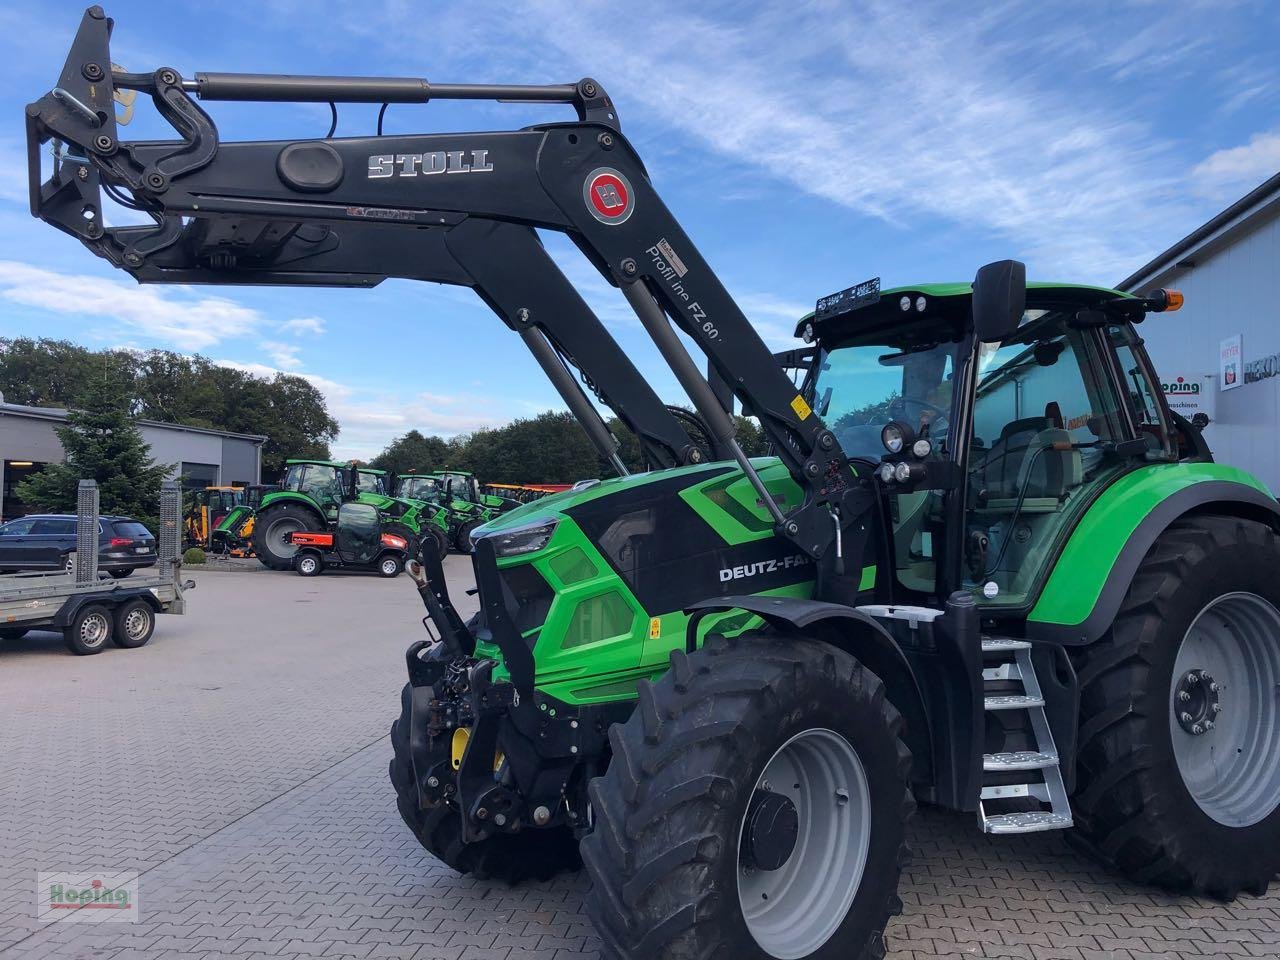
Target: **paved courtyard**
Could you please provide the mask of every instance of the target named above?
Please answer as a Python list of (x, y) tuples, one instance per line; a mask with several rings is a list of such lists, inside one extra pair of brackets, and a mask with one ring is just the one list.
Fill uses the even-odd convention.
[[(53, 633), (0, 645), (0, 957), (157, 958), (295, 956), (442, 958), (584, 958), (597, 956), (598, 943), (582, 910), (583, 880), (579, 875), (515, 888), (460, 878), (421, 850), (400, 822), (386, 778), (389, 726), (404, 676), (403, 647), (421, 635), (421, 604), (410, 580), (331, 575), (309, 581), (291, 574), (200, 572), (186, 618), (162, 618), (150, 646), (81, 658), (69, 655)], [(1078, 960), (1280, 956), (1280, 883), (1265, 898), (1245, 897), (1230, 905), (1165, 895), (1114, 880), (1070, 849), (1058, 835), (995, 839), (976, 834), (971, 818), (924, 809), (913, 823), (915, 857), (902, 882), (905, 913), (887, 932), (891, 960), (956, 956)], [(78, 868), (140, 872), (139, 923), (40, 924), (35, 919), (35, 872)], [(453, 556), (446, 563), (460, 607), (468, 605), (469, 563)]]

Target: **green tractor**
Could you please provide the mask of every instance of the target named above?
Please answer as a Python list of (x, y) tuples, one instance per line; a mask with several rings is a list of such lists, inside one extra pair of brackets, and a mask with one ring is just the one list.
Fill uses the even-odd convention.
[(430, 542), (434, 551), (441, 556), (447, 548), (446, 536), (448, 527), (446, 512), (436, 505), (413, 499), (388, 496), (385, 471), (357, 467), (353, 464), (320, 460), (288, 460), (279, 490), (264, 495), (253, 517), (252, 543), (255, 554), (263, 564), (272, 569), (291, 569), (298, 548), (290, 536), (296, 531), (328, 531), (336, 521), (341, 503), (354, 501), (371, 505), (380, 510), (384, 531), (404, 537), (410, 544), (409, 555), (416, 555), (421, 542)]
[(471, 553), (474, 547), (472, 536), (475, 529), (518, 504), (505, 498), (482, 493), (477, 479), (474, 474), (462, 470), (398, 475), (395, 490), (397, 496), (431, 500), (445, 507), (449, 515), (449, 542), (463, 553)]
[[(972, 282), (881, 290), (875, 279), (822, 298), (797, 330), (808, 346), (780, 364), (658, 193), (598, 80), (539, 86), (429, 83), (421, 79), (111, 71), (110, 22), (97, 6), (86, 12), (57, 84), (25, 109), (34, 213), (142, 282), (371, 287), (391, 277), (469, 286), (523, 342), (618, 478), (588, 483), (513, 510), (472, 531), (479, 614), (465, 623), (452, 603), (436, 551), (410, 565), (435, 633), (409, 646), (389, 773), (401, 816), (420, 844), (458, 872), (517, 881), (583, 863), (589, 879), (586, 906), (608, 954), (629, 959), (882, 957), (916, 801), (972, 814), (977, 830), (999, 835), (1068, 829), (1107, 866), (1137, 881), (1223, 898), (1265, 891), (1280, 862), (1280, 503), (1251, 475), (1215, 462), (1197, 429), (1168, 408), (1136, 327), (1181, 301), (1171, 290), (1139, 297), (1077, 284), (1027, 284), (1020, 262), (987, 264)], [(195, 99), (214, 101), (392, 102), (479, 99), (572, 107), (577, 119), (503, 131), (231, 142)], [(564, 232), (624, 297), (696, 411), (705, 451), (657, 396), (542, 246), (537, 229)], [(121, 141), (112, 103), (117, 89), (146, 92), (175, 130), (174, 140)], [(631, 475), (588, 390), (635, 436), (652, 471)], [(733, 402), (756, 418), (775, 455), (750, 460), (734, 437)], [(103, 225), (102, 189), (147, 208), (149, 225)], [(302, 494), (310, 464), (292, 467), (284, 493)], [(706, 378), (687, 345), (707, 355)]]

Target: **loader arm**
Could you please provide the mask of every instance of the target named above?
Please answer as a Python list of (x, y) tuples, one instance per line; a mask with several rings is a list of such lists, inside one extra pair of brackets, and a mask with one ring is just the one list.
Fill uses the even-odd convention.
[[(316, 283), (315, 274), (299, 276), (277, 254), (317, 223), (396, 227), (407, 236), (424, 228), (463, 233), (509, 223), (564, 232), (626, 297), (720, 445), (731, 451), (775, 521), (777, 530), (814, 558), (822, 555), (866, 509), (867, 491), (855, 478), (836, 438), (812, 411), (652, 186), (641, 161), (621, 133), (612, 103), (596, 81), (546, 86), (439, 85), (412, 78), (338, 78), (202, 73), (189, 81), (167, 66), (148, 74), (113, 73), (109, 45), (112, 23), (98, 7), (88, 9), (56, 87), (26, 109), (33, 214), (62, 229), (140, 280), (194, 280), (201, 270), (225, 274), (227, 282)], [(570, 104), (578, 121), (540, 125), (513, 131), (222, 143), (201, 101), (426, 102), (432, 99), (482, 99)], [(733, 423), (671, 326), (672, 322), (703, 350), (720, 377), (759, 420), (774, 449), (804, 492), (803, 501), (784, 515), (733, 438)], [(120, 142), (112, 99), (117, 89), (145, 92), (182, 138), (174, 141)], [(103, 227), (102, 190), (153, 215), (155, 226)], [(372, 259), (357, 230), (338, 247), (354, 266)], [(274, 225), (274, 232), (245, 241), (227, 227), (245, 219)], [(41, 182), (40, 149), (52, 139), (61, 151), (48, 180)], [(503, 274), (545, 273), (548, 260), (504, 264)], [(281, 269), (267, 280), (258, 264), (272, 258)]]

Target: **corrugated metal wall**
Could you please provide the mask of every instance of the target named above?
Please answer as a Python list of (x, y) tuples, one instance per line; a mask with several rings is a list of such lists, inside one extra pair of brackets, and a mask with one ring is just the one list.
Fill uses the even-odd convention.
[(1223, 391), (1217, 375), (1220, 341), (1239, 333), (1245, 365), (1280, 352), (1280, 219), (1273, 219), (1219, 252), (1205, 258), (1190, 269), (1171, 270), (1149, 286), (1172, 285), (1186, 294), (1186, 304), (1177, 314), (1152, 314), (1140, 330), (1162, 379), (1212, 373), (1214, 388), (1214, 421), (1204, 432), (1217, 460), (1250, 470), (1275, 492), (1280, 494), (1280, 375)]

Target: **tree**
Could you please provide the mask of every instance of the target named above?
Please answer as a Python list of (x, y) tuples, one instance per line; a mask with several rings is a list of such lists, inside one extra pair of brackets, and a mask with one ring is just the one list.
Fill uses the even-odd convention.
[(134, 361), (131, 351), (121, 350), (94, 352), (65, 340), (20, 338), (0, 338), (0, 391), (7, 402), (31, 406), (67, 407), (79, 396), (89, 377), (101, 373), (109, 373), (128, 386), (131, 402), (133, 397)]
[(17, 486), (16, 495), (23, 501), (47, 512), (74, 513), (77, 505), (77, 489), (80, 479), (95, 479), (99, 485), (101, 513), (130, 516), (156, 530), (160, 486), (172, 466), (155, 464), (150, 455), (150, 449), (129, 414), (129, 398), (119, 383), (102, 372), (90, 378), (76, 407), (69, 412), (67, 424), (55, 429), (67, 457), (63, 464), (50, 464)]
[(449, 445), (439, 436), (426, 436), (414, 429), (392, 441), (371, 463), (371, 467), (387, 471), (393, 478), (396, 474), (429, 472), (441, 469), (450, 462)]

